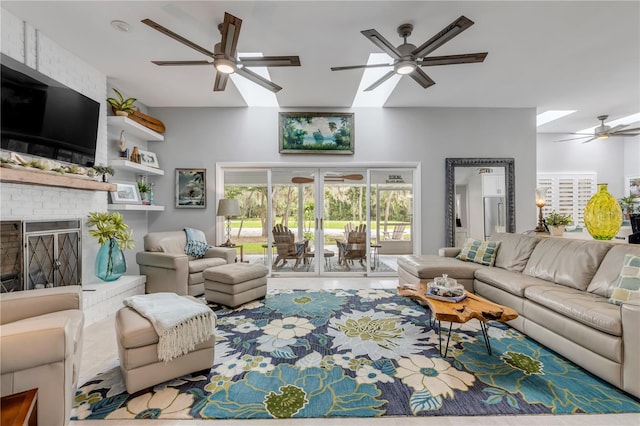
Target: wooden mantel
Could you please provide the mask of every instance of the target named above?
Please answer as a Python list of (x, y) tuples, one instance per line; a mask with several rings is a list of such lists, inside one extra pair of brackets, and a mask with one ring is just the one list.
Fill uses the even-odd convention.
[(108, 183), (56, 174), (46, 173), (35, 171), (0, 167), (0, 181), (22, 184), (28, 184), (48, 186), (71, 188), (82, 190), (105, 191), (116, 191), (116, 184)]

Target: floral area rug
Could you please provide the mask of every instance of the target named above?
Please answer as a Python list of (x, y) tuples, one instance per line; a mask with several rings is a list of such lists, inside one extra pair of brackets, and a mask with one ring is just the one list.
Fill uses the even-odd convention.
[(76, 393), (72, 419), (185, 418), (213, 418), (244, 419), (249, 418), (413, 416), (547, 414), (640, 412), (640, 402), (595, 377), (504, 324), (491, 322), (488, 328), (494, 355), (488, 355), (478, 323), (474, 320), (464, 325), (454, 325), (448, 358), (441, 358), (438, 347), (439, 335), (430, 326), (428, 309), (390, 290), (349, 290), (319, 291), (280, 290), (270, 291), (265, 299), (253, 302), (234, 310), (216, 309), (218, 321), (214, 364), (210, 370), (182, 377), (130, 395), (126, 393), (118, 367), (114, 367), (82, 385)]

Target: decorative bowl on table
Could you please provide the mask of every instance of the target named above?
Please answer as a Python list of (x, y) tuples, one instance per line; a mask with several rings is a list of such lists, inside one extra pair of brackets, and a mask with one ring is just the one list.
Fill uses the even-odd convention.
[(456, 280), (452, 278), (442, 277), (436, 277), (433, 282), (428, 282), (428, 294), (436, 296), (455, 298), (464, 295), (464, 285), (458, 284)]

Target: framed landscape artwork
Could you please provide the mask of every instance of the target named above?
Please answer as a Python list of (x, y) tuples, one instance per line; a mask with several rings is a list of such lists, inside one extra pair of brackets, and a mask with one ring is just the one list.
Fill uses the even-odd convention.
[(116, 191), (110, 192), (111, 198), (113, 204), (141, 204), (141, 198), (138, 189), (137, 183), (115, 183), (117, 187)]
[(175, 196), (177, 208), (206, 208), (206, 169), (192, 169), (180, 168), (176, 170), (176, 191)]
[(279, 116), (279, 153), (284, 154), (354, 154), (354, 113), (326, 113), (304, 112), (295, 113), (281, 112)]

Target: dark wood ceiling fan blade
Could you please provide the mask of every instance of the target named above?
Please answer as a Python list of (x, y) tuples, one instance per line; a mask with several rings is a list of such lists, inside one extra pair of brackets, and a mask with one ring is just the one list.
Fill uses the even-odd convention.
[(182, 66), (203, 65), (213, 65), (213, 63), (209, 61), (205, 60), (195, 60), (191, 61), (150, 61), (153, 63), (160, 66)]
[(474, 24), (474, 22), (464, 16), (461, 16), (433, 37), (412, 51), (411, 54), (414, 58), (420, 58), (425, 56), (432, 52)]
[(298, 56), (268, 56), (264, 57), (255, 57), (238, 58), (238, 63), (246, 67), (258, 66), (267, 67), (274, 67), (297, 66), (301, 66), (300, 60)]
[(433, 85), (435, 85), (435, 82), (425, 73), (419, 68), (416, 68), (414, 71), (409, 74), (410, 77), (419, 84), (425, 89)]
[(145, 19), (141, 21), (141, 22), (175, 40), (203, 54), (210, 57), (214, 58), (214, 53), (196, 44), (172, 31), (153, 21), (149, 19)]
[(385, 67), (389, 67), (394, 65), (392, 64), (373, 64), (369, 65), (359, 65), (349, 66), (335, 67), (331, 67), (331, 70), (334, 71), (346, 70), (355, 69), (374, 68)]
[(631, 128), (629, 129), (625, 129), (618, 131), (615, 132), (616, 135), (629, 136), (634, 136), (640, 134), (640, 128)]
[(483, 52), (481, 53), (463, 54), (455, 55), (451, 55), (432, 57), (426, 57), (421, 60), (417, 61), (418, 65), (423, 66), (434, 66), (456, 64), (474, 63), (483, 62), (489, 52)]
[(219, 91), (224, 91), (226, 87), (227, 82), (229, 78), (229, 76), (230, 75), (219, 72), (216, 73), (216, 74), (214, 86), (213, 90), (214, 92)]
[(369, 91), (373, 90), (382, 84), (396, 74), (393, 70), (387, 73), (364, 90), (365, 91)]
[(222, 34), (221, 43), (222, 53), (228, 58), (235, 58), (237, 45), (242, 22), (242, 20), (226, 12), (225, 13), (221, 32)]
[(385, 38), (374, 29), (360, 31), (361, 33), (377, 46), (390, 56), (395, 59), (400, 59), (402, 55), (401, 54), (394, 45), (393, 45)]
[(253, 72), (246, 68), (242, 67), (237, 69), (236, 73), (265, 88), (266, 89), (276, 93), (282, 89), (282, 87), (266, 79), (254, 72)]
[(582, 144), (588, 143), (597, 139), (595, 136), (587, 140), (582, 142)]

